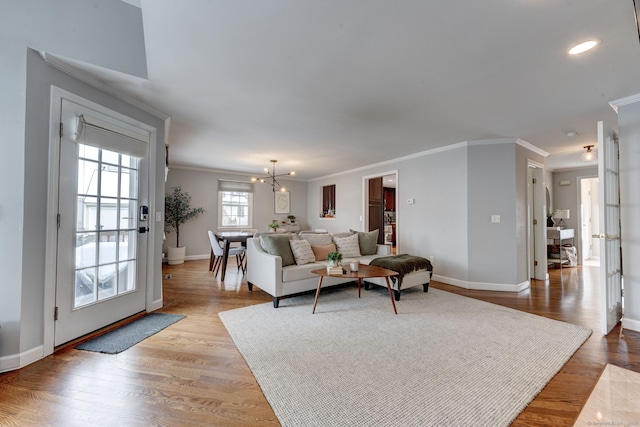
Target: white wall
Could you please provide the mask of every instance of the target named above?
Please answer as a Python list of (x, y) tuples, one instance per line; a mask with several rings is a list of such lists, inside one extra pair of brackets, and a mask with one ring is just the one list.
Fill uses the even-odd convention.
[(49, 108), (49, 88), (43, 93), (28, 86), (41, 76), (34, 68), (34, 81), (27, 78), (29, 47), (104, 66), (138, 76), (146, 77), (146, 68), (141, 11), (123, 2), (107, 0), (61, 0), (54, 2), (24, 0), (19, 2), (4, 2), (0, 16), (0, 113), (3, 131), (3, 154), (0, 158), (0, 178), (4, 184), (0, 199), (0, 268), (4, 272), (0, 290), (0, 370), (9, 368), (20, 360), (20, 355), (42, 344), (43, 288), (44, 266), (43, 250), (45, 241), (43, 233), (47, 182), (43, 177), (47, 170), (47, 163), (42, 161), (48, 156), (49, 118), (46, 114), (46, 133), (42, 133), (43, 123), (38, 122), (35, 129), (32, 122), (26, 119), (32, 114), (40, 120), (43, 110), (39, 103)]
[[(180, 229), (180, 244), (186, 246), (186, 259), (208, 258), (210, 253), (210, 245), (207, 235), (207, 230), (216, 230), (218, 218), (218, 179), (250, 182), (251, 176), (227, 172), (187, 169), (171, 167), (166, 185), (167, 194), (173, 187), (180, 186), (192, 196), (192, 206), (205, 208), (205, 213), (183, 225)], [(267, 224), (271, 223), (273, 219), (280, 221), (287, 219), (287, 214), (274, 214), (274, 194), (270, 185), (254, 182), (253, 211), (253, 228), (263, 231), (267, 231)], [(278, 181), (290, 192), (291, 214), (295, 215), (298, 223), (302, 229), (309, 229), (305, 221), (307, 214), (307, 182), (279, 178)], [(175, 233), (167, 231), (167, 240), (164, 247), (175, 246)]]
[(640, 332), (640, 265), (638, 261), (640, 257), (640, 194), (638, 190), (640, 183), (640, 98), (632, 103), (620, 106), (618, 112), (618, 118), (620, 158), (620, 183), (623, 272), (625, 293), (624, 298), (625, 307), (623, 327)]

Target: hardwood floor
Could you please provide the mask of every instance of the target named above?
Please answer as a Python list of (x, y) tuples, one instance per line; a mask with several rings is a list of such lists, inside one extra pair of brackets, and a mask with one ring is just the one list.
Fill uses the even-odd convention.
[[(173, 275), (164, 281), (164, 312), (184, 314), (186, 318), (117, 356), (75, 350), (71, 345), (53, 355), (17, 371), (0, 374), (0, 426), (257, 426), (280, 425), (246, 364), (217, 316), (218, 312), (270, 301), (271, 297), (255, 287), (251, 293), (231, 262), (227, 271), (226, 283), (222, 283), (208, 272), (208, 260), (188, 262), (179, 266), (164, 266), (164, 273)], [(625, 331), (625, 339), (618, 339), (618, 328), (606, 337), (599, 332), (599, 299), (597, 269), (576, 267), (550, 271), (550, 283), (534, 281), (530, 289), (517, 294), (485, 291), (469, 291), (432, 281), (433, 287), (593, 329), (593, 334), (546, 387), (514, 422), (515, 426), (570, 426), (578, 415), (606, 363), (611, 363), (640, 373), (640, 333)]]

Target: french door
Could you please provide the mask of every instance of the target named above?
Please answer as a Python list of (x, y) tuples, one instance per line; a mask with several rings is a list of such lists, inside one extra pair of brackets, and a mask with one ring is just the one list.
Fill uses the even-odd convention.
[[(140, 185), (141, 177), (146, 173), (147, 159), (131, 153), (126, 147), (128, 139), (140, 132), (140, 139), (144, 139), (144, 130), (138, 130), (104, 112), (94, 110), (63, 98), (61, 108), (62, 135), (60, 141), (56, 291), (56, 318), (53, 345), (59, 345), (144, 310), (146, 290), (145, 264), (139, 262), (139, 255), (146, 253), (146, 234), (139, 234), (139, 221), (146, 221), (140, 209), (141, 201), (147, 198), (146, 190)], [(110, 129), (97, 126), (94, 133), (80, 127), (86, 116)], [(112, 131), (122, 128), (123, 134)]]
[(606, 334), (610, 332), (622, 318), (622, 280), (620, 219), (618, 139), (615, 133), (600, 121), (597, 126), (598, 138), (598, 151), (599, 195), (600, 235), (593, 235), (600, 238), (601, 263), (600, 267), (602, 332)]

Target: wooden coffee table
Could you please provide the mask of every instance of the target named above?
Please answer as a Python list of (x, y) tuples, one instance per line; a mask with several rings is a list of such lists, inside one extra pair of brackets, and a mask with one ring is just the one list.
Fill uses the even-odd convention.
[(394, 313), (397, 314), (397, 311), (392, 291), (389, 280), (389, 277), (398, 275), (398, 272), (383, 268), (364, 264), (360, 264), (358, 271), (350, 271), (349, 266), (342, 266), (347, 273), (339, 275), (329, 275), (326, 268), (314, 270), (310, 272), (319, 276), (319, 280), (314, 302), (312, 314), (314, 315), (324, 276), (325, 277), (337, 277), (357, 279), (358, 287), (358, 296), (360, 299), (362, 278), (363, 279), (378, 277), (383, 277), (385, 278)]

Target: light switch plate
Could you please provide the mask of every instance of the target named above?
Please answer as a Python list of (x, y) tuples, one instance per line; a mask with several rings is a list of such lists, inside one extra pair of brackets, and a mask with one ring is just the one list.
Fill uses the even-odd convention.
[(494, 223), (499, 223), (501, 222), (501, 218), (500, 215), (492, 215), (491, 218), (491, 222)]
[(156, 212), (155, 213), (155, 221), (158, 222), (162, 222), (162, 212), (158, 211)]

